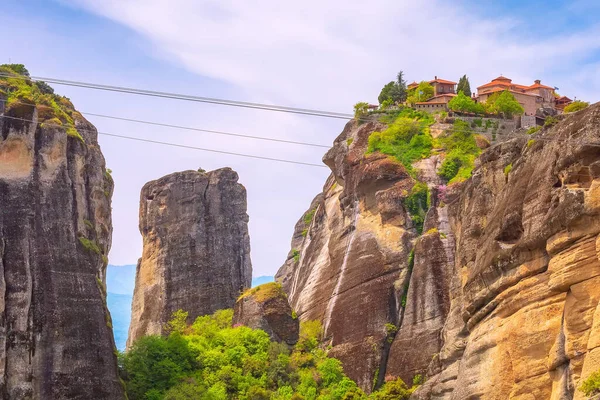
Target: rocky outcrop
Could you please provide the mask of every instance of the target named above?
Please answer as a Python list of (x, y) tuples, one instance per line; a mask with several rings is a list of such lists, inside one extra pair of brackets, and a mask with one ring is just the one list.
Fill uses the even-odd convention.
[(297, 317), (288, 303), (287, 296), (279, 283), (272, 282), (261, 285), (249, 290), (238, 299), (234, 308), (233, 325), (243, 325), (255, 329), (260, 329), (268, 333), (272, 340), (290, 345), (294, 345), (299, 340), (299, 322)]
[(238, 297), (251, 283), (252, 270), (251, 266), (246, 197), (246, 190), (238, 181), (238, 174), (229, 167), (209, 172), (186, 171), (172, 174), (146, 184), (141, 191), (140, 204), (140, 228), (143, 238), (143, 253), (137, 268), (128, 347), (139, 337), (151, 334), (161, 334), (172, 313), (180, 309), (188, 312), (190, 323), (198, 316), (210, 314), (219, 309), (233, 308)]
[(428, 382), (414, 397), (425, 399), (505, 398), (580, 399), (585, 397), (577, 389), (585, 378), (600, 367), (598, 331), (600, 290), (600, 145), (600, 106), (596, 105), (574, 115), (570, 115), (552, 129), (545, 129), (539, 137), (515, 139), (493, 146), (482, 155), (471, 179), (447, 192), (446, 199), (450, 225), (456, 239), (449, 292), (450, 308), (440, 338), (442, 344), (440, 352), (433, 355), (439, 368), (431, 368)]
[(516, 135), (483, 151), (469, 180), (445, 188), (433, 172), (439, 167), (438, 154), (415, 165), (418, 178), (430, 186), (431, 202), (422, 235), (416, 232), (401, 202), (415, 181), (397, 164), (382, 155), (365, 155), (367, 135), (382, 128), (375, 121), (363, 124), (349, 123), (324, 160), (333, 170), (302, 242), (295, 238), (294, 248), (278, 275), (300, 319), (321, 319), (332, 347), (330, 354), (341, 359), (348, 374), (367, 390), (386, 379), (400, 377), (410, 384), (415, 375), (425, 375), (426, 381), (412, 396), (416, 399), (583, 399), (583, 394), (577, 390), (583, 380), (600, 367), (600, 285), (600, 104), (563, 118), (561, 122), (532, 136)]
[(368, 137), (374, 130), (382, 128), (382, 124), (371, 122), (359, 125), (353, 121), (348, 124), (323, 160), (333, 171), (321, 195), (316, 198), (311, 207), (296, 226), (296, 232), (288, 259), (276, 276), (288, 294), (290, 303), (301, 320), (319, 320), (323, 322), (325, 340), (331, 347), (330, 354), (343, 362), (347, 374), (366, 390), (370, 390), (377, 371), (383, 372), (390, 339), (389, 326), (398, 324), (398, 302), (402, 299), (409, 275), (409, 254), (417, 234), (401, 202), (415, 182), (402, 165), (388, 157), (377, 154), (365, 155)]
[(4, 399), (122, 399), (125, 395), (117, 374), (117, 361), (110, 316), (106, 306), (105, 279), (106, 259), (111, 243), (111, 201), (113, 182), (105, 168), (105, 162), (97, 142), (97, 133), (94, 127), (77, 113), (72, 112), (76, 129), (63, 127), (61, 123), (42, 123), (41, 112), (50, 107), (35, 107), (30, 104), (16, 103), (5, 109), (4, 97), (0, 96), (0, 226), (0, 389)]

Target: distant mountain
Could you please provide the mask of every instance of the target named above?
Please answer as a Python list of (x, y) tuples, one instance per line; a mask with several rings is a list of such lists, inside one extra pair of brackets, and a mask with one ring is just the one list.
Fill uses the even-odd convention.
[[(111, 314), (114, 334), (116, 345), (120, 351), (124, 352), (131, 318), (131, 305), (135, 281), (136, 265), (126, 265), (122, 266), (108, 265), (107, 270), (107, 304)], [(261, 276), (252, 279), (252, 287), (274, 281), (274, 276)]]
[(274, 280), (274, 276), (258, 276), (260, 277), (253, 278), (252, 281), (252, 287), (253, 287), (266, 283), (275, 281)]

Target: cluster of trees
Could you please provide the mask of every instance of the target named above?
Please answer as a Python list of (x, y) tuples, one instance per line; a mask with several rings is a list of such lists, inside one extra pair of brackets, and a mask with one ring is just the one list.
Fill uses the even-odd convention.
[(390, 104), (400, 104), (405, 102), (407, 98), (407, 89), (406, 82), (404, 79), (403, 71), (400, 71), (397, 75), (396, 81), (391, 81), (383, 87), (378, 97), (379, 105)]
[(514, 95), (507, 90), (496, 92), (490, 96), (488, 98), (485, 103), (476, 103), (471, 97), (466, 95), (463, 91), (459, 91), (457, 96), (454, 97), (448, 104), (449, 109), (454, 111), (470, 113), (478, 115), (492, 114), (501, 115), (506, 118), (511, 118), (515, 115), (523, 114), (524, 110), (520, 103), (515, 99)]
[[(147, 336), (138, 340), (126, 354), (120, 354), (119, 361), (120, 372), (130, 400), (224, 400), (228, 399), (251, 400), (364, 400), (368, 398), (355, 383), (344, 374), (340, 361), (327, 356), (325, 351), (320, 347), (321, 325), (318, 321), (309, 321), (301, 324), (300, 340), (292, 349), (286, 345), (270, 341), (269, 336), (263, 331), (241, 326), (231, 327), (233, 310), (221, 310), (210, 316), (200, 316), (190, 327), (186, 323), (187, 313), (178, 311), (169, 324), (171, 332), (167, 337), (157, 336)], [(406, 399), (415, 388), (409, 388), (400, 379), (384, 384), (382, 389), (369, 397), (378, 400)]]
[(590, 105), (588, 104), (590, 103), (578, 100), (571, 103), (564, 108), (564, 112), (567, 113), (575, 112), (586, 108)]
[(408, 91), (408, 96), (406, 102), (414, 106), (414, 103), (427, 101), (429, 99), (434, 96), (434, 87), (429, 83), (425, 81), (421, 81), (417, 87), (413, 88)]

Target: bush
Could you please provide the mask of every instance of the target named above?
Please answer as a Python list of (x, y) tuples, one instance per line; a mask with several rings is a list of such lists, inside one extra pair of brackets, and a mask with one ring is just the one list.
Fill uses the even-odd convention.
[(510, 164), (508, 164), (504, 169), (504, 173), (507, 178), (510, 172), (511, 172), (513, 167), (512, 163)]
[(74, 126), (74, 117), (79, 115), (75, 110), (73, 105), (67, 98), (60, 96), (54, 94), (54, 90), (44, 82), (34, 82), (20, 78), (23, 76), (29, 77), (29, 73), (25, 67), (21, 64), (4, 64), (0, 66), (0, 92), (6, 93), (6, 108), (5, 113), (9, 113), (13, 109), (23, 103), (34, 105), (38, 107), (38, 119), (40, 123), (51, 122), (51, 125), (60, 129), (64, 129), (68, 136), (75, 138), (83, 142), (83, 138)]
[(585, 380), (583, 382), (579, 388), (585, 395), (589, 397), (595, 394), (600, 393), (600, 370), (593, 373)]
[(430, 206), (429, 190), (426, 184), (422, 182), (417, 182), (412, 188), (408, 196), (404, 200), (404, 204), (411, 217), (416, 229), (419, 234), (422, 233), (425, 215)]
[(527, 131), (526, 133), (529, 135), (533, 134), (539, 131), (543, 127), (539, 126), (534, 126), (536, 127), (530, 127)]
[(544, 127), (550, 127), (558, 123), (559, 121), (559, 119), (555, 117), (551, 116), (547, 116), (544, 122)]
[(471, 175), (474, 165), (475, 158), (479, 155), (481, 151), (477, 145), (475, 136), (468, 123), (460, 120), (456, 120), (447, 137), (439, 139), (440, 144), (448, 151), (437, 174), (450, 183), (458, 182), (468, 179)]
[(574, 101), (565, 107), (564, 110), (565, 113), (569, 113), (579, 111), (588, 107), (589, 103), (588, 102), (578, 101)]
[(367, 153), (378, 151), (384, 154), (390, 155), (400, 161), (409, 172), (413, 170), (412, 163), (418, 160), (428, 157), (433, 146), (433, 141), (428, 131), (427, 126), (434, 122), (431, 116), (421, 116), (417, 114), (414, 117), (406, 116), (411, 114), (406, 112), (401, 115), (385, 130), (381, 132), (374, 132), (370, 135), (368, 143)]
[(354, 105), (354, 116), (356, 119), (360, 119), (368, 113), (368, 110), (369, 104), (365, 102), (359, 102)]

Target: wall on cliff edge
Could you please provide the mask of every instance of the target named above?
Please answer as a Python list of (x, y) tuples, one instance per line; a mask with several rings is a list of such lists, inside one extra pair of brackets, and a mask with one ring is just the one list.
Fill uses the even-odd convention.
[(238, 174), (229, 167), (209, 172), (185, 171), (171, 174), (157, 180), (149, 182), (142, 188), (140, 199), (140, 229), (143, 239), (143, 253), (137, 267), (130, 328), (129, 327), (128, 348), (139, 337), (152, 334), (163, 334), (166, 323), (171, 319), (172, 313), (180, 309), (188, 312), (190, 324), (197, 316), (210, 314), (219, 309), (232, 308), (242, 291), (250, 287), (252, 272), (249, 241), (246, 190), (238, 181)]
[[(422, 235), (416, 234), (402, 205), (403, 196), (415, 181), (385, 157), (365, 154), (368, 134), (381, 128), (378, 123), (348, 124), (324, 159), (333, 171), (322, 193), (307, 212), (315, 217), (299, 220), (288, 259), (277, 275), (301, 320), (320, 319), (331, 346), (330, 355), (341, 358), (347, 373), (367, 391), (378, 378), (402, 377), (409, 385), (414, 375), (424, 375), (427, 381), (412, 396), (416, 399), (514, 398), (583, 399), (577, 387), (594, 371), (599, 369), (600, 281), (600, 105), (595, 105), (531, 136), (513, 138), (493, 146), (482, 153), (470, 180), (447, 187), (434, 176), (444, 154), (432, 156), (416, 165), (419, 179), (428, 183), (432, 196)], [(395, 325), (396, 333), (390, 334), (388, 328)]]
[(113, 182), (105, 168), (105, 162), (99, 147), (95, 128), (75, 111), (70, 109), (76, 130), (62, 126), (61, 121), (46, 123), (49, 107), (18, 103), (5, 107), (5, 97), (0, 97), (0, 108), (0, 334), (0, 390), (4, 399), (123, 399), (124, 391), (117, 374), (117, 360), (110, 316), (106, 306), (105, 279), (106, 259), (111, 243), (111, 201)]

